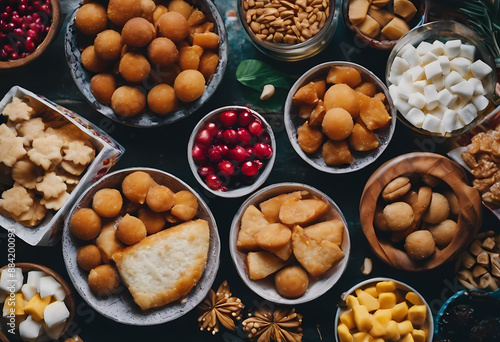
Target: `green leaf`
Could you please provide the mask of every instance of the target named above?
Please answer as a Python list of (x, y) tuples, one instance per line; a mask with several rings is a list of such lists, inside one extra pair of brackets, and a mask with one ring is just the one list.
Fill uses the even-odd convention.
[(287, 89), (291, 88), (292, 83), (290, 80), (288, 75), (275, 69), (267, 64), (258, 60), (250, 59), (241, 62), (236, 71), (236, 79), (241, 83), (260, 92), (266, 84), (272, 84), (276, 88), (280, 88)]

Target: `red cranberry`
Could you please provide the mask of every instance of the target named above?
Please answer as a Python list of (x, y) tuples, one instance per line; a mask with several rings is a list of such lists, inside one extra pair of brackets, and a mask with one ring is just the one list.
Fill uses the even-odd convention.
[(264, 163), (260, 160), (258, 159), (254, 159), (256, 160), (253, 160), (253, 162), (257, 167), (259, 171), (262, 168), (263, 164)]
[(259, 137), (259, 139), (261, 142), (266, 144), (270, 144), (271, 140), (270, 136), (268, 132), (263, 132)]
[(234, 165), (229, 161), (225, 160), (222, 160), (222, 161), (218, 163), (218, 169), (224, 176), (229, 177), (233, 175), (235, 171)]
[(248, 127), (249, 132), (254, 136), (258, 136), (265, 131), (264, 130), (264, 129), (261, 122), (257, 120), (255, 120), (251, 122)]
[(208, 150), (208, 157), (212, 163), (217, 163), (221, 160), (223, 156), (222, 151), (217, 144), (212, 146), (210, 146)]
[(223, 144), (220, 144), (216, 146), (221, 150), (221, 151), (224, 158), (229, 156), (229, 152), (230, 150), (228, 146)]
[(19, 54), (16, 52), (12, 52), (10, 55), (10, 59), (15, 60), (20, 58)]
[(35, 30), (30, 28), (26, 33), (27, 37), (29, 37), (33, 39), (37, 39), (38, 38), (38, 34)]
[(221, 180), (214, 174), (210, 174), (206, 176), (205, 180), (208, 187), (214, 190), (216, 190), (220, 189), (222, 184)]
[(218, 130), (215, 136), (215, 141), (220, 142), (224, 141), (223, 140), (223, 136), (224, 130), (222, 129), (218, 129)]
[(203, 147), (199, 145), (195, 145), (193, 148), (192, 153), (193, 159), (198, 162), (204, 162), (206, 159), (206, 149)]
[(28, 52), (30, 52), (34, 51), (36, 47), (35, 43), (31, 37), (27, 37), (25, 42), (24, 47)]
[(223, 132), (223, 141), (229, 145), (235, 145), (237, 142), (237, 132), (233, 129), (228, 129)]
[(226, 127), (231, 127), (236, 124), (237, 118), (237, 114), (233, 111), (229, 110), (231, 111), (226, 111), (220, 114), (219, 117), (220, 122)]
[(244, 128), (238, 128), (237, 133), (237, 140), (238, 144), (243, 145), (249, 145), (252, 137), (248, 130)]
[(216, 124), (212, 122), (208, 122), (205, 126), (205, 128), (204, 129), (209, 132), (210, 136), (213, 137), (217, 134), (218, 128)]
[(231, 159), (232, 159), (238, 163), (242, 163), (243, 162), (250, 156), (244, 148), (238, 145), (231, 149), (230, 151), (230, 155)]
[(41, 7), (42, 5), (40, 1), (34, 1), (32, 4), (34, 9), (37, 11), (40, 11), (41, 9)]
[(241, 169), (244, 176), (255, 176), (258, 172), (258, 167), (251, 161), (247, 161), (242, 165)]
[(4, 12), (0, 14), (0, 18), (5, 21), (6, 21), (10, 18), (10, 14), (8, 12)]
[(245, 149), (245, 150), (249, 156), (252, 156), (254, 154), (254, 150), (253, 150), (252, 146), (247, 146), (243, 148)]
[(17, 28), (15, 29), (14, 29), (13, 33), (19, 37), (23, 37), (24, 35), (24, 33), (22, 29), (21, 28)]
[(51, 10), (50, 5), (46, 4), (45, 4), (41, 6), (41, 10), (46, 14), (49, 15), (51, 14)]
[(256, 143), (253, 147), (253, 149), (254, 153), (257, 158), (262, 160), (269, 159), (272, 155), (273, 151), (271, 146), (268, 144), (260, 143)]
[(246, 127), (253, 119), (253, 115), (248, 110), (244, 109), (238, 116), (238, 124), (243, 127)]
[(205, 130), (203, 130), (199, 132), (196, 137), (196, 143), (202, 146), (207, 147), (211, 144), (212, 140), (212, 136), (210, 135), (209, 131)]
[(206, 165), (207, 166), (202, 166), (198, 168), (198, 173), (201, 177), (205, 178), (206, 176), (210, 174), (214, 174), (215, 172), (214, 168), (210, 166)]

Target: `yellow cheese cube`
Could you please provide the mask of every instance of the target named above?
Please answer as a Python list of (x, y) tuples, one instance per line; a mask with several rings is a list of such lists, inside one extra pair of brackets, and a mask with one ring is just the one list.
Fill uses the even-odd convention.
[(394, 306), (391, 311), (392, 315), (392, 319), (398, 322), (402, 322), (406, 317), (408, 313), (408, 306), (406, 302), (404, 301)]
[(356, 306), (359, 306), (360, 304), (358, 300), (355, 296), (351, 295), (348, 295), (346, 299), (346, 303), (349, 308), (352, 308)]
[(400, 336), (397, 322), (396, 322), (392, 320), (387, 324), (386, 328), (387, 332), (384, 338), (387, 341), (398, 341), (400, 338)]
[(354, 334), (353, 335), (353, 342), (372, 342), (373, 338), (371, 335), (365, 332), (359, 332)]
[(405, 297), (405, 299), (409, 302), (414, 305), (424, 305), (424, 302), (420, 296), (414, 292), (408, 292)]
[(386, 326), (388, 322), (392, 320), (392, 310), (390, 309), (378, 309), (373, 315), (374, 319), (378, 321), (381, 325), (385, 327)]
[(15, 294), (15, 315), (24, 315), (25, 313), (25, 305), (26, 303), (23, 294), (20, 292)]
[(376, 287), (377, 291), (379, 294), (385, 292), (394, 292), (396, 289), (396, 283), (393, 281), (381, 281), (376, 284)]
[(414, 342), (425, 342), (426, 338), (426, 335), (424, 331), (423, 330), (415, 329), (414, 329), (412, 333), (411, 333), (414, 340)]
[(379, 309), (380, 305), (377, 299), (362, 290), (357, 293), (358, 297), (358, 300), (360, 304), (365, 306), (369, 312), (371, 312)]
[(356, 326), (354, 319), (354, 314), (352, 309), (350, 309), (346, 311), (340, 316), (340, 321), (347, 326), (348, 329), (354, 329)]
[(413, 305), (408, 311), (408, 318), (412, 323), (415, 326), (421, 326), (425, 323), (427, 311), (427, 309), (425, 305)]
[(366, 288), (364, 291), (369, 294), (373, 297), (378, 298), (378, 292), (376, 288), (376, 286), (373, 286)]
[(338, 325), (337, 332), (338, 330), (338, 335), (340, 342), (352, 342), (353, 340), (353, 338), (348, 327), (345, 324), (341, 323)]
[(385, 325), (383, 325), (378, 321), (374, 319), (373, 322), (373, 326), (371, 330), (369, 332), (371, 336), (376, 337), (384, 337), (387, 332)]
[(43, 316), (45, 308), (49, 303), (50, 305), (51, 297), (53, 296), (48, 296), (42, 299), (38, 293), (37, 292), (28, 302), (25, 307), (25, 313), (32, 316), (32, 317), (35, 321), (39, 321), (43, 319)]
[(366, 332), (372, 329), (373, 325), (373, 318), (368, 312), (368, 311), (365, 306), (360, 305), (353, 307), (354, 318), (356, 325), (359, 331)]
[(396, 304), (396, 297), (394, 293), (392, 292), (388, 292), (384, 293), (379, 293), (379, 297), (378, 297), (380, 308), (381, 309), (389, 309), (393, 308)]
[(412, 323), (408, 320), (406, 320), (399, 323), (398, 322), (398, 326), (399, 332), (401, 336), (411, 333), (413, 330), (414, 329)]
[(402, 337), (399, 341), (400, 342), (414, 342), (414, 340), (411, 334), (409, 333), (403, 336)]

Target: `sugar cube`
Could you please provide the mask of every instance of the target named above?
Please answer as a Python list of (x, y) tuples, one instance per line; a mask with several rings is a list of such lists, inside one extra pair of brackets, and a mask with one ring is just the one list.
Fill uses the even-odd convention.
[(425, 55), (426, 53), (430, 51), (430, 49), (434, 46), (430, 43), (425, 41), (422, 41), (417, 47), (416, 49), (417, 53), (421, 56)]
[(427, 79), (431, 79), (436, 76), (440, 74), (442, 74), (442, 69), (440, 64), (438, 60), (436, 60), (428, 64), (424, 67), (425, 74)]
[(421, 66), (417, 65), (409, 69), (407, 72), (411, 74), (412, 80), (414, 82), (420, 79), (424, 72), (424, 70)]
[(414, 82), (414, 87), (416, 91), (423, 93), (424, 89), (429, 83), (427, 80), (419, 80)]
[(433, 110), (429, 111), (428, 115), (429, 114), (430, 114), (440, 119), (442, 119), (447, 109), (446, 107), (442, 105), (437, 105)]
[(445, 53), (450, 59), (455, 57), (459, 55), (460, 53), (462, 43), (461, 40), (457, 39), (455, 40), (451, 40), (447, 41), (444, 45), (444, 51)]
[(429, 51), (425, 55), (421, 56), (422, 63), (427, 64), (434, 61), (438, 59), (438, 57), (433, 53)]
[(450, 61), (450, 66), (451, 70), (455, 70), (456, 71), (464, 78), (469, 74), (471, 66), (471, 62), (469, 59), (462, 57), (457, 57)]
[(477, 79), (478, 78), (471, 77), (468, 81), (468, 83), (472, 85), (474, 88), (474, 95), (485, 95), (486, 93), (481, 80)]
[(398, 111), (404, 116), (414, 107), (407, 103), (408, 102), (400, 98), (396, 98), (394, 101), (394, 104)]
[(440, 74), (435, 76), (431, 79), (432, 84), (436, 87), (436, 89), (439, 91), (445, 88), (444, 77), (444, 75)]
[(460, 50), (460, 57), (462, 57), (466, 58), (471, 61), (474, 61), (475, 51), (476, 49), (474, 45), (466, 44), (462, 44)]
[(27, 284), (34, 286), (38, 289), (39, 287), (39, 280), (43, 277), (47, 276), (47, 274), (45, 272), (41, 271), (29, 271), (27, 277)]
[(438, 56), (438, 60), (442, 69), (443, 74), (445, 75), (449, 74), (451, 70), (450, 66), (450, 62), (449, 58), (445, 55), (440, 55), (442, 56)]
[(65, 321), (55, 325), (51, 328), (49, 328), (45, 322), (42, 323), (43, 329), (49, 338), (53, 340), (57, 340), (60, 338), (65, 327), (67, 322)]
[(464, 81), (464, 78), (456, 71), (454, 70), (444, 77), (445, 88), (449, 89), (454, 85), (455, 85)]
[(481, 60), (476, 60), (470, 67), (471, 71), (475, 78), (481, 80), (486, 76), (492, 72), (492, 68), (487, 64)]
[(446, 88), (438, 92), (438, 101), (443, 105), (446, 107), (450, 108), (456, 101), (458, 97), (457, 95), (452, 94)]
[(438, 40), (436, 40), (431, 44), (433, 45), (430, 49), (429, 51), (433, 53), (437, 56), (443, 55), (445, 50), (444, 49), (445, 46), (444, 43)]
[(425, 97), (422, 93), (415, 92), (409, 97), (408, 104), (419, 109), (421, 109), (425, 106), (426, 102)]
[(439, 103), (438, 97), (438, 93), (436, 89), (435, 85), (432, 84), (427, 86), (424, 89), (424, 94), (426, 103), (426, 107), (429, 111), (430, 110), (434, 109)]
[(45, 276), (47, 277), (42, 277), (40, 280), (39, 293), (41, 298), (45, 298), (45, 297), (54, 295), (58, 289), (62, 287), (61, 286), (54, 278), (50, 276)]
[(391, 75), (394, 71), (395, 75), (402, 75), (405, 71), (409, 69), (409, 63), (404, 59), (398, 56), (396, 56), (392, 64), (391, 69)]
[(409, 64), (410, 68), (421, 64), (421, 58), (414, 47), (410, 44), (407, 44), (413, 48), (407, 48), (401, 57), (406, 60)]
[(426, 115), (425, 119), (422, 125), (422, 129), (424, 129), (431, 132), (438, 133), (440, 132), (441, 128), (441, 120), (438, 118), (430, 114), (429, 114), (427, 115)]
[(472, 85), (467, 81), (464, 81), (454, 85), (449, 89), (455, 94), (458, 95), (463, 102), (468, 102), (472, 97), (474, 93), (474, 89)]
[(464, 123), (466, 125), (467, 125), (474, 120), (477, 116), (477, 110), (475, 106), (471, 103), (470, 103), (458, 111), (458, 115)]
[(488, 106), (489, 102), (489, 101), (486, 97), (482, 95), (477, 95), (479, 96), (475, 96), (472, 98), (472, 102), (478, 111), (482, 111), (483, 110)]
[(413, 125), (418, 128), (422, 127), (422, 125), (424, 121), (426, 116), (420, 109), (416, 108), (412, 108), (404, 117)]
[(451, 132), (455, 129), (455, 126), (457, 118), (457, 112), (453, 110), (449, 109), (447, 109), (444, 114), (442, 120), (441, 125), (442, 133)]
[(388, 87), (389, 93), (391, 97), (394, 101), (399, 97), (399, 93), (397, 85), (393, 84), (392, 84)]

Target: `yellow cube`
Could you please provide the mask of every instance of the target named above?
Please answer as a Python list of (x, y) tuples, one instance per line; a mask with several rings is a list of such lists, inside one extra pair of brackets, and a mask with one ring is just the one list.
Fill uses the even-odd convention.
[(387, 341), (398, 341), (400, 338), (399, 330), (397, 322), (396, 322), (392, 320), (386, 325), (387, 332), (384, 338)]
[(425, 322), (427, 313), (427, 309), (425, 305), (413, 305), (408, 311), (408, 318), (412, 323), (415, 326), (422, 326)]
[(409, 320), (405, 320), (405, 321), (398, 323), (398, 326), (399, 332), (401, 336), (411, 333), (414, 329), (412, 324)]
[(358, 294), (357, 292), (358, 298), (358, 300), (360, 304), (365, 306), (369, 312), (371, 312), (379, 309), (380, 305), (378, 300), (369, 294), (361, 290)]
[(409, 333), (401, 337), (402, 338), (398, 341), (401, 342), (414, 342), (414, 340), (411, 334)]
[(349, 308), (352, 308), (356, 306), (359, 306), (360, 304), (358, 300), (355, 296), (351, 295), (348, 295), (346, 299), (346, 303)]
[(371, 330), (369, 332), (371, 336), (376, 337), (382, 337), (386, 335), (387, 331), (385, 327), (385, 325), (383, 325), (378, 321), (374, 319), (373, 322), (373, 326)]
[(372, 329), (373, 325), (373, 318), (369, 313), (365, 306), (360, 305), (353, 307), (354, 319), (357, 327), (359, 331), (366, 332), (370, 331)]
[(348, 329), (354, 329), (356, 326), (354, 319), (354, 314), (352, 309), (350, 309), (341, 314), (340, 319), (341, 322), (346, 325)]
[(392, 315), (392, 319), (398, 322), (402, 322), (406, 317), (408, 313), (408, 306), (406, 302), (405, 301), (395, 305), (391, 310)]
[(376, 284), (376, 288), (378, 293), (380, 294), (386, 292), (394, 292), (396, 289), (396, 283), (393, 281), (381, 281)]
[(406, 294), (405, 299), (409, 302), (414, 305), (424, 305), (424, 302), (420, 296), (414, 292), (411, 292), (411, 291)]
[(393, 308), (396, 304), (396, 297), (394, 293), (392, 292), (386, 292), (384, 293), (380, 293), (378, 298), (380, 307), (380, 309), (389, 309)]
[(425, 342), (426, 338), (426, 335), (424, 331), (423, 330), (415, 329), (414, 329), (412, 333), (411, 333), (414, 340), (414, 342)]
[(49, 303), (50, 305), (51, 297), (53, 296), (46, 296), (43, 300), (37, 292), (30, 300), (26, 305), (24, 309), (26, 314), (31, 315), (34, 320), (39, 321), (43, 319), (43, 316), (45, 308)]
[(24, 295), (20, 292), (15, 294), (15, 315), (24, 315), (25, 313), (25, 308), (26, 302), (24, 298)]
[(353, 337), (351, 334), (349, 329), (345, 324), (341, 323), (340, 322), (337, 329), (340, 342), (353, 342)]
[(353, 335), (353, 342), (372, 342), (373, 339), (371, 335), (366, 332), (359, 332), (354, 334)]
[(373, 297), (378, 298), (378, 292), (376, 288), (376, 286), (370, 286), (372, 287), (367, 287), (364, 291), (369, 294)]
[(378, 321), (382, 326), (386, 326), (388, 322), (392, 320), (392, 310), (390, 309), (378, 309), (373, 315), (374, 319)]

